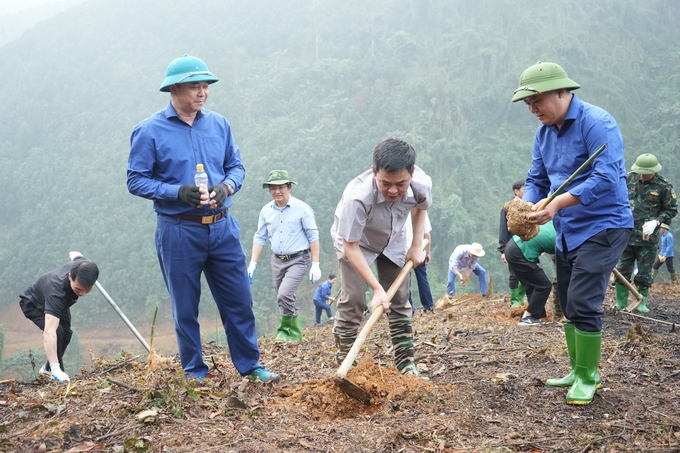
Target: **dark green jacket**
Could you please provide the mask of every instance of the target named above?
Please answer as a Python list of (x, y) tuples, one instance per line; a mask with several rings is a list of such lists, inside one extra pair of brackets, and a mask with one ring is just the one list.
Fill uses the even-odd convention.
[(629, 244), (641, 246), (658, 244), (661, 230), (658, 226), (650, 237), (643, 239), (642, 230), (643, 224), (650, 220), (656, 220), (660, 223), (670, 224), (671, 220), (677, 215), (677, 200), (673, 185), (657, 172), (649, 181), (643, 181), (639, 174), (631, 172), (627, 176), (627, 184), (630, 204), (634, 220), (634, 227), (629, 240)]

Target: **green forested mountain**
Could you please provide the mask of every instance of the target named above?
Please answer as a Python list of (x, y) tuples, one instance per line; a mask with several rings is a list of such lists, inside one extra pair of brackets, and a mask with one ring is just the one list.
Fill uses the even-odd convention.
[[(155, 220), (151, 202), (128, 194), (125, 183), (130, 131), (140, 121), (166, 105), (169, 95), (157, 91), (168, 63), (184, 53), (202, 58), (221, 81), (213, 86), (207, 107), (223, 114), (231, 122), (247, 171), (245, 186), (235, 198), (234, 214), (242, 225), (242, 241), (249, 257), (258, 212), (270, 195), (260, 187), (269, 170), (284, 167), (299, 184), (293, 193), (314, 207), (321, 232), (323, 274), (336, 270), (329, 231), (334, 209), (348, 180), (370, 167), (371, 150), (380, 140), (394, 135), (415, 145), (419, 165), (433, 177), (435, 202), (429, 214), (433, 225), (434, 258), (429, 270), (436, 298), (444, 293), (448, 256), (457, 244), (477, 241), (489, 252), (480, 263), (490, 271), (497, 291), (507, 289), (507, 271), (496, 252), (499, 209), (511, 196), (511, 182), (525, 176), (530, 162), (533, 136), (538, 123), (523, 106), (509, 102), (521, 71), (538, 60), (559, 62), (582, 87), (577, 93), (582, 99), (607, 109), (619, 122), (625, 138), (628, 167), (642, 151), (657, 154), (670, 181), (680, 181), (677, 162), (680, 107), (680, 33), (677, 27), (680, 3), (668, 0), (566, 0), (559, 2), (504, 0), (377, 0), (373, 1), (265, 0), (211, 0), (189, 3), (176, 0), (89, 0), (41, 24), (0, 48), (0, 69), (5, 87), (0, 105), (0, 178), (5, 192), (0, 201), (0, 307), (17, 301), (16, 295), (38, 275), (67, 260), (68, 250), (78, 250), (101, 265), (101, 283), (131, 319), (148, 324), (155, 303), (160, 302), (162, 316), (169, 317), (169, 304), (152, 243)], [(263, 257), (253, 289), (260, 334), (271, 332), (278, 314), (266, 262)], [(119, 323), (101, 297), (94, 293), (76, 306), (82, 324)], [(305, 284), (298, 294), (308, 302), (315, 285)], [(203, 312), (215, 311), (207, 298)]]

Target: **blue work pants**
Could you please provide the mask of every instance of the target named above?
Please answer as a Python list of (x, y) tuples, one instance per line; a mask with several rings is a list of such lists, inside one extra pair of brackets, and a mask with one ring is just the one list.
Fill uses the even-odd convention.
[(568, 250), (566, 242), (562, 239), (562, 251), (556, 249), (555, 260), (558, 292), (560, 304), (564, 314), (575, 326), (579, 330), (585, 332), (601, 332), (603, 311), (600, 307), (603, 303), (610, 275), (627, 245), (631, 230), (624, 228), (610, 228), (595, 234), (573, 250)]
[(331, 309), (327, 302), (318, 300), (313, 298), (313, 302), (315, 306), (315, 320), (316, 324), (320, 324), (321, 320), (321, 314), (324, 310), (328, 318), (332, 317)]
[[(480, 288), (480, 292), (483, 296), (487, 296), (488, 288), (487, 273), (484, 268), (477, 264), (473, 270), (473, 273), (478, 277), (479, 281)], [(455, 273), (450, 269), (449, 269), (448, 273), (447, 292), (452, 298), (456, 295), (455, 281), (457, 277)]]
[(155, 240), (159, 263), (171, 298), (176, 335), (181, 362), (186, 375), (201, 378), (207, 376), (208, 368), (202, 357), (202, 343), (198, 319), (201, 290), (201, 273), (204, 274), (218, 309), (226, 335), (232, 362), (241, 375), (245, 375), (257, 368), (260, 355), (255, 327), (255, 319), (252, 307), (252, 297), (248, 280), (244, 250), (240, 242), (240, 227), (235, 218), (229, 214), (211, 225), (160, 215), (157, 220)]
[[(413, 270), (415, 274), (417, 282), (419, 295), (422, 306), (425, 311), (429, 310), (433, 310), (434, 304), (429, 283), (427, 276), (427, 266), (423, 263), (422, 263)], [(411, 292), (409, 290), (409, 301), (413, 307), (411, 296)]]

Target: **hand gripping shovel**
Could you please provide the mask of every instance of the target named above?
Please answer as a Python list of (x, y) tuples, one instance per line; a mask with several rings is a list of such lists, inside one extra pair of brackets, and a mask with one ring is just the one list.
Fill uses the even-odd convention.
[[(372, 314), (360, 332), (352, 347), (335, 374), (334, 381), (341, 389), (347, 395), (368, 405), (370, 402), (370, 395), (367, 391), (350, 381), (346, 376), (352, 364), (356, 358), (368, 335), (378, 320), (384, 313), (382, 307), (375, 308)], [(390, 287), (387, 292), (387, 301), (391, 300), (410, 272), (413, 268), (413, 262), (408, 260)], [(422, 245), (423, 250), (426, 248), (429, 241), (424, 239)]]

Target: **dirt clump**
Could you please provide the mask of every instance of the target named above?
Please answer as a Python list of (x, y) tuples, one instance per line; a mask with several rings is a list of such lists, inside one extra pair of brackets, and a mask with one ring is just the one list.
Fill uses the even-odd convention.
[(537, 236), (540, 228), (539, 225), (529, 223), (528, 218), (532, 211), (532, 207), (533, 205), (520, 199), (516, 198), (504, 204), (503, 209), (507, 211), (506, 217), (509, 230), (518, 236), (524, 241), (527, 241)]

